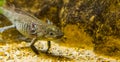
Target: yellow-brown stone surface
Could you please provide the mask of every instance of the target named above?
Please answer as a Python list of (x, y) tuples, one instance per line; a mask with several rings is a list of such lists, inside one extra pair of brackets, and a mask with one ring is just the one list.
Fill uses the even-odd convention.
[[(38, 18), (44, 21), (47, 19), (48, 19), (53, 22), (56, 26), (60, 27), (63, 32), (64, 32), (65, 36), (64, 35), (63, 41), (59, 42), (55, 42), (60, 45), (58, 46), (63, 46), (66, 48), (74, 48), (78, 50), (84, 49), (83, 56), (79, 56), (81, 57), (85, 57), (80, 59), (81, 61), (82, 62), (97, 62), (101, 61), (120, 62), (119, 60), (120, 58), (120, 25), (120, 1), (118, 0), (5, 0), (7, 1), (6, 5), (13, 5), (17, 8), (21, 9), (32, 14)], [(40, 55), (35, 55), (33, 51), (32, 52), (30, 48), (21, 48), (17, 46), (22, 45), (24, 45), (24, 41), (22, 41), (18, 40), (18, 37), (22, 35), (15, 29), (10, 29), (0, 34), (0, 42), (1, 40), (0, 47), (0, 62), (9, 61), (23, 62), (23, 61), (31, 59), (31, 60), (27, 62), (37, 62), (41, 61), (46, 62), (51, 61), (55, 62), (58, 61), (71, 61), (71, 62), (76, 61), (76, 60), (65, 58), (67, 57), (55, 56), (54, 56), (50, 54), (41, 53)], [(11, 24), (7, 18), (2, 15), (0, 15), (0, 27), (7, 26)], [(88, 50), (93, 51), (92, 52), (88, 53), (92, 55), (88, 56), (84, 52)], [(103, 56), (102, 58), (98, 56)], [(78, 62), (80, 61), (78, 60), (77, 60)]]

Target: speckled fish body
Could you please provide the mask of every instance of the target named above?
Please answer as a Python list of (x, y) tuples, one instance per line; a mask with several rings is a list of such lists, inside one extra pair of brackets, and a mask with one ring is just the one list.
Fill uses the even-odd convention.
[(1, 8), (3, 11), (3, 15), (7, 17), (11, 22), (14, 26), (15, 24), (16, 29), (22, 34), (28, 38), (38, 37), (41, 38), (58, 38), (62, 36), (63, 36), (63, 34), (59, 28), (52, 24), (49, 24), (44, 22), (40, 20), (34, 16), (26, 12), (21, 11), (21, 10), (16, 9), (12, 9), (8, 8), (10, 9), (2, 7)]

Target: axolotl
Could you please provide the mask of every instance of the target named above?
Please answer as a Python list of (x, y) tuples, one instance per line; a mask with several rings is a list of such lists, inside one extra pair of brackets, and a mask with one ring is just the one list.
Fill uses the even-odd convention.
[(9, 19), (9, 20), (12, 24), (13, 25), (2, 27), (4, 28), (0, 28), (0, 31), (1, 33), (8, 29), (12, 28), (16, 28), (16, 30), (18, 30), (21, 34), (27, 38), (28, 38), (32, 39), (30, 43), (29, 48), (30, 46), (32, 50), (37, 54), (39, 54), (37, 49), (36, 49), (34, 45), (37, 40), (38, 39), (42, 39), (40, 40), (45, 39), (49, 40), (54, 39), (58, 39), (62, 37), (63, 37), (64, 34), (63, 33), (60, 29), (61, 28), (59, 28), (49, 21), (47, 22), (48, 23), (44, 22), (33, 15), (27, 12), (23, 11), (19, 9), (8, 7), (0, 7), (0, 11), (1, 10), (3, 15)]

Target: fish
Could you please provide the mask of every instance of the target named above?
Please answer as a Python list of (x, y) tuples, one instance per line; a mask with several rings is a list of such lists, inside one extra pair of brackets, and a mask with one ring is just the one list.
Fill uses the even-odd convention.
[(30, 43), (29, 48), (30, 46), (32, 50), (37, 54), (39, 54), (38, 50), (36, 49), (34, 45), (37, 40), (40, 39), (40, 40), (45, 39), (49, 41), (51, 41), (53, 39), (58, 39), (62, 38), (64, 34), (60, 28), (55, 25), (51, 22), (49, 21), (51, 20), (47, 20), (47, 22), (44, 22), (33, 15), (20, 9), (13, 7), (0, 7), (0, 10), (3, 15), (8, 18), (8, 20), (13, 24), (9, 26), (7, 26), (0, 28), (0, 31), (1, 33), (5, 31), (6, 30), (7, 30), (11, 28), (17, 28), (15, 29), (21, 33), (21, 34), (27, 38), (28, 38), (32, 39)]

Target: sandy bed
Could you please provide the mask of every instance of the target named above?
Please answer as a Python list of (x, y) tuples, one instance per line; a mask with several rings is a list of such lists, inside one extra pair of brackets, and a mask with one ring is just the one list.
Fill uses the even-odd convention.
[(88, 50), (79, 48), (80, 49), (76, 48), (73, 48), (61, 46), (53, 42), (51, 42), (51, 48), (49, 50), (49, 54), (43, 53), (46, 52), (47, 48), (48, 48), (47, 46), (47, 42), (45, 41), (37, 41), (35, 45), (36, 47), (40, 52), (39, 53), (41, 54), (37, 55), (29, 48), (27, 48), (23, 47), (29, 44), (27, 42), (26, 44), (23, 40), (23, 42), (5, 43), (6, 42), (2, 43), (1, 41), (0, 46), (0, 62), (57, 62), (55, 61), (60, 62), (64, 62), (62, 61), (69, 62), (100, 62), (104, 61), (109, 62), (119, 62), (119, 60), (112, 59), (101, 57), (103, 56), (99, 56), (95, 55), (95, 54), (92, 50)]

